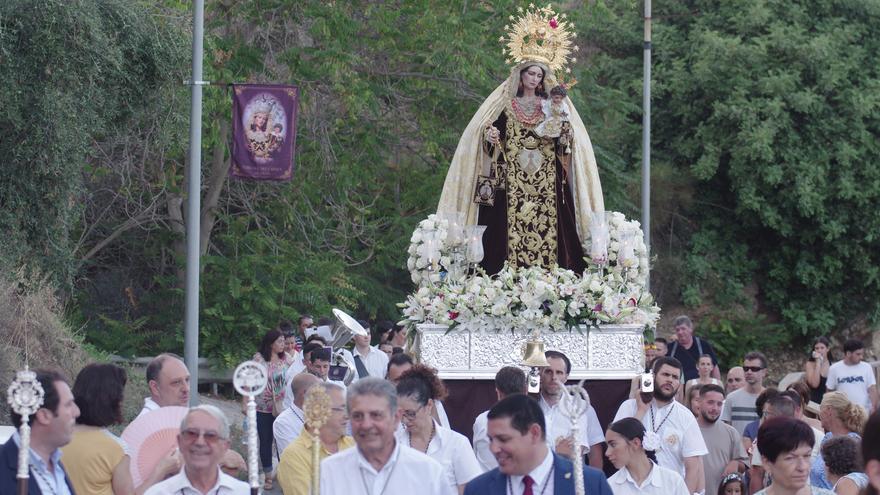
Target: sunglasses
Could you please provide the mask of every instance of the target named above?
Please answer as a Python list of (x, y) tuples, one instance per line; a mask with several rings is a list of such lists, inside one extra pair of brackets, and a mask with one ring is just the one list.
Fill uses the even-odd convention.
[(218, 432), (209, 430), (205, 431), (196, 429), (185, 429), (180, 432), (181, 438), (187, 443), (195, 442), (199, 437), (203, 438), (205, 442), (211, 445), (214, 445), (222, 438)]
[(762, 367), (743, 366), (743, 370), (746, 372), (758, 372), (766, 368)]

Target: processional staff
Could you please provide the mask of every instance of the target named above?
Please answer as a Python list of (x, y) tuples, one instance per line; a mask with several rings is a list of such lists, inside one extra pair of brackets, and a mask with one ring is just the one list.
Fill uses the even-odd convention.
[(18, 371), (15, 378), (8, 388), (8, 402), (13, 411), (21, 416), (21, 424), (19, 428), (20, 441), (17, 476), (17, 495), (28, 495), (30, 436), (29, 416), (34, 415), (42, 406), (44, 398), (44, 389), (38, 380), (35, 372), (28, 370), (27, 365), (23, 371)]
[(331, 411), (330, 398), (322, 386), (316, 386), (309, 389), (306, 395), (303, 407), (307, 427), (312, 436), (312, 467), (310, 489), (309, 491), (310, 495), (319, 495), (320, 491), (320, 455), (321, 443), (319, 431), (320, 429), (328, 419)]
[(256, 406), (255, 397), (265, 390), (268, 380), (268, 371), (264, 365), (255, 361), (245, 361), (235, 369), (233, 380), (234, 389), (242, 395), (248, 397), (247, 412), (248, 432), (247, 436), (248, 456), (248, 480), (251, 490), (251, 495), (259, 495), (258, 447), (256, 417)]
[(583, 465), (583, 459), (581, 454), (580, 435), (580, 419), (586, 412), (589, 407), (589, 397), (584, 387), (584, 380), (582, 380), (576, 385), (572, 385), (565, 387), (565, 392), (560, 405), (564, 415), (571, 421), (571, 438), (573, 447), (572, 454), (572, 460), (574, 473), (575, 495), (585, 495)]

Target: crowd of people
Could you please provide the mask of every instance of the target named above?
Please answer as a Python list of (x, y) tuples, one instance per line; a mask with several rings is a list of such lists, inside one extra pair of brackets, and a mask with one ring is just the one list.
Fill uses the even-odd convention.
[[(592, 404), (574, 421), (561, 410), (572, 362), (557, 349), (545, 352), (548, 365), (541, 369), (540, 394), (528, 395), (527, 374), (518, 366), (502, 367), (495, 376), (496, 404), (474, 418), (472, 440), (451, 428), (443, 402), (448, 390), (435, 369), (415, 362), (406, 351), (406, 336), (391, 324), (377, 324), (371, 337), (355, 336), (350, 360), (356, 365), (349, 385), (334, 379), (327, 333), (305, 315), (296, 326), (285, 322), (265, 334), (253, 359), (266, 364), (269, 379), (265, 391), (257, 399), (257, 432), (263, 489), (270, 490), (276, 481), (285, 495), (309, 495), (314, 471), (313, 442), (320, 442), (320, 494), (402, 494), (417, 490), (429, 494), (574, 494), (573, 459), (582, 464), (585, 492), (594, 495), (668, 494), (777, 495), (876, 494), (880, 486), (880, 416), (873, 370), (863, 360), (864, 344), (850, 339), (843, 344), (843, 359), (832, 363), (830, 341), (819, 338), (805, 367), (804, 379), (781, 389), (765, 386), (768, 359), (759, 351), (744, 352), (741, 364), (722, 377), (712, 343), (694, 335), (693, 323), (686, 316), (675, 319), (675, 338), (668, 342), (659, 338), (645, 347), (646, 370), (653, 374), (653, 391), (643, 391), (636, 385), (604, 429)], [(46, 394), (42, 408), (31, 417), (29, 494), (149, 494), (214, 495), (251, 493), (248, 485), (235, 477), (247, 470), (243, 458), (230, 447), (230, 421), (220, 409), (206, 404), (190, 408), (181, 422), (176, 447), (163, 456), (136, 486), (130, 471), (131, 455), (125, 443), (107, 428), (123, 422), (122, 405), (127, 376), (123, 369), (113, 364), (91, 364), (82, 369), (71, 386), (63, 375), (42, 369), (36, 374)], [(189, 372), (180, 357), (163, 353), (146, 366), (148, 390), (141, 416), (164, 407), (189, 405)], [(17, 433), (0, 448), (0, 493), (15, 493), (15, 474), (21, 440)], [(321, 386), (329, 399), (330, 414), (318, 429), (311, 426), (303, 409), (306, 393)], [(818, 419), (805, 414), (811, 403), (818, 404)], [(22, 419), (13, 413), (12, 422), (17, 427)]]

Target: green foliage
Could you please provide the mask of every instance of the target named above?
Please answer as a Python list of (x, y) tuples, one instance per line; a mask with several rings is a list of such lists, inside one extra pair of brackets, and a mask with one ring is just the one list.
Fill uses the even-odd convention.
[(45, 0), (10, 0), (0, 3), (0, 126), (0, 155), (4, 158), (0, 179), (0, 226), (6, 234), (0, 247), (0, 257), (11, 266), (25, 264), (49, 274), (65, 288), (73, 282), (75, 239), (72, 233), (81, 210), (80, 195), (84, 193), (82, 174), (93, 140), (116, 127), (124, 126), (127, 120), (143, 103), (150, 90), (173, 75), (170, 71), (176, 64), (171, 33), (165, 22), (153, 17), (138, 4), (124, 0)]
[(711, 342), (718, 355), (721, 369), (726, 370), (731, 367), (741, 365), (744, 352), (748, 350), (761, 350), (766, 353), (770, 350), (779, 350), (790, 345), (790, 338), (783, 330), (781, 325), (768, 322), (766, 317), (744, 315), (738, 312), (722, 310), (709, 312), (700, 322), (700, 334)]
[(872, 213), (880, 207), (880, 167), (875, 166), (880, 154), (880, 95), (876, 54), (880, 46), (880, 3), (827, 0), (806, 5), (784, 0), (751, 0), (734, 4), (710, 1), (674, 2), (663, 5), (657, 33), (656, 154), (694, 175), (703, 203), (721, 207), (694, 206), (690, 215), (701, 227), (691, 240), (688, 268), (694, 280), (685, 292), (692, 304), (712, 293), (702, 289), (711, 279), (721, 283), (719, 304), (754, 280), (767, 303), (793, 334), (818, 335), (862, 312), (880, 317), (880, 303), (874, 296), (880, 289), (878, 276), (880, 216)]

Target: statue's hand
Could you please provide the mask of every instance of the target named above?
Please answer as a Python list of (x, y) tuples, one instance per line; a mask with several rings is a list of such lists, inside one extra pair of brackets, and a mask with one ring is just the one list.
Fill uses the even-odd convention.
[(485, 140), (489, 143), (493, 145), (498, 145), (500, 142), (500, 131), (493, 126), (488, 126), (485, 131)]

